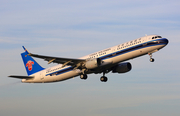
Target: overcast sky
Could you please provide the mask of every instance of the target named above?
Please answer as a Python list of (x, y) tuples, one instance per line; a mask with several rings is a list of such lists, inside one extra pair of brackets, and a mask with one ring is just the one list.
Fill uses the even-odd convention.
[[(126, 116), (153, 116), (151, 115), (160, 116), (179, 116), (180, 112), (180, 68), (179, 70), (180, 60), (179, 48), (180, 41), (180, 13), (179, 11), (180, 1), (176, 0), (158, 0), (154, 1), (150, 0), (126, 0), (124, 1), (118, 0), (45, 0), (41, 1), (33, 0), (1, 0), (0, 5), (0, 51), (1, 55), (0, 60), (0, 116), (37, 116), (47, 116), (51, 115), (58, 116), (76, 116), (115, 116), (119, 115)], [(93, 74), (89, 75), (87, 80), (82, 80), (78, 77), (66, 81), (46, 84), (25, 84), (20, 82), (21, 80), (6, 77), (9, 75), (27, 75), (20, 55), (23, 51), (22, 46), (24, 45), (30, 52), (35, 53), (52, 56), (76, 58), (138, 38), (146, 35), (157, 34), (168, 39), (169, 43), (166, 47), (154, 54), (155, 62), (149, 62), (149, 56), (147, 55), (128, 61), (132, 63), (133, 68), (130, 72), (123, 74), (107, 74), (108, 82), (104, 83), (100, 82), (101, 73), (97, 75)], [(45, 69), (56, 64), (49, 64), (42, 60), (36, 59)]]

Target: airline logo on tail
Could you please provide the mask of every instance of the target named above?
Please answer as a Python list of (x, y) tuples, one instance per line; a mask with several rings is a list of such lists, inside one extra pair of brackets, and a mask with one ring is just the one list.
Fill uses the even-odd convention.
[(26, 67), (28, 67), (28, 70), (31, 71), (33, 67), (31, 66), (34, 65), (34, 62), (30, 60), (26, 63)]

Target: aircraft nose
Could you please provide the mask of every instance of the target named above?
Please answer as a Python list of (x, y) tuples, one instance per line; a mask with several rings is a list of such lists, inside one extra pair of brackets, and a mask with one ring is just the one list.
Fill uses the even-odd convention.
[(158, 41), (161, 43), (167, 45), (169, 42), (170, 41), (166, 38), (162, 38), (162, 39)]

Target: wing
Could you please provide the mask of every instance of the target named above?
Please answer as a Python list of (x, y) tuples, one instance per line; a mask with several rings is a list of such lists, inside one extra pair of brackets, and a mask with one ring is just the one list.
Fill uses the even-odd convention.
[(27, 50), (23, 45), (23, 47), (25, 51), (25, 53), (26, 51), (28, 55), (34, 57), (44, 59), (46, 61), (48, 61), (48, 64), (53, 63), (51, 62), (56, 63), (63, 64), (63, 66), (62, 67), (66, 65), (70, 65), (74, 66), (80, 63), (82, 63), (86, 61), (85, 59), (77, 59), (69, 58), (55, 57), (41, 55), (35, 54), (33, 54), (27, 51)]
[(29, 53), (31, 54), (27, 54), (33, 57), (44, 59), (46, 62), (47, 60), (49, 65), (51, 62), (63, 64), (66, 63), (66, 65), (74, 65), (79, 63), (85, 61), (84, 59), (79, 59), (65, 58), (55, 57), (40, 55), (35, 54)]

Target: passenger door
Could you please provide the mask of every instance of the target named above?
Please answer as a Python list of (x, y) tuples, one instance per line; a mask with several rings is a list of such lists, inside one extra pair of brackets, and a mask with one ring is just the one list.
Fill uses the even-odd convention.
[(43, 80), (44, 78), (43, 72), (40, 72), (40, 79)]

